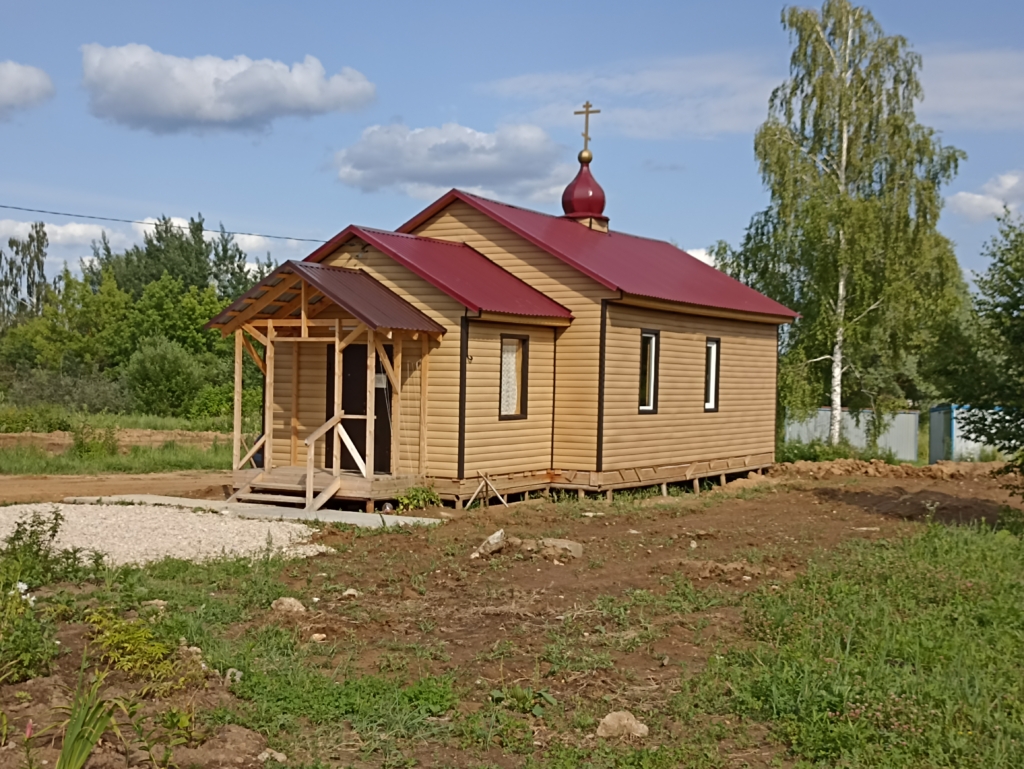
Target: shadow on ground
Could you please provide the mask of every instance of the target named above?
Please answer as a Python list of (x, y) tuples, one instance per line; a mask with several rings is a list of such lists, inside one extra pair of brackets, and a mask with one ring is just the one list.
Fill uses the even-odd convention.
[(846, 504), (858, 507), (867, 512), (905, 520), (924, 521), (930, 516), (934, 521), (945, 524), (965, 524), (982, 522), (992, 526), (998, 521), (1000, 509), (1003, 505), (998, 501), (981, 497), (969, 497), (956, 496), (934, 489), (908, 490), (900, 485), (885, 489), (866, 489), (820, 488), (814, 494), (824, 501)]

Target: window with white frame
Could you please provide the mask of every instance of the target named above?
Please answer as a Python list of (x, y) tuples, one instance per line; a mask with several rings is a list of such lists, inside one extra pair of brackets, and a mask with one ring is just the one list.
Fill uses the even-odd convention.
[(499, 419), (525, 418), (527, 414), (527, 400), (528, 337), (522, 336), (501, 335), (501, 342)]
[(657, 394), (659, 331), (642, 330), (640, 343), (639, 411), (643, 413), (655, 413), (657, 409)]
[(705, 370), (704, 409), (707, 412), (713, 412), (718, 410), (720, 359), (720, 339), (714, 338), (706, 338)]

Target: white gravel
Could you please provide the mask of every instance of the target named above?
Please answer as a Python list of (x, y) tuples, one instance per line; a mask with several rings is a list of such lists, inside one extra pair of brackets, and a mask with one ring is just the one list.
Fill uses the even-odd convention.
[(0, 507), (0, 539), (5, 538), (14, 528), (16, 521), (30, 517), (34, 511), (47, 515), (56, 508), (64, 515), (64, 521), (56, 542), (57, 546), (65, 548), (75, 547), (104, 553), (111, 564), (142, 563), (158, 560), (168, 556), (197, 561), (225, 555), (253, 555), (264, 550), (269, 540), (273, 549), (290, 556), (301, 557), (330, 550), (322, 546), (307, 543), (314, 529), (303, 524), (288, 522), (244, 519), (216, 512), (198, 512), (175, 507), (147, 505), (38, 503)]

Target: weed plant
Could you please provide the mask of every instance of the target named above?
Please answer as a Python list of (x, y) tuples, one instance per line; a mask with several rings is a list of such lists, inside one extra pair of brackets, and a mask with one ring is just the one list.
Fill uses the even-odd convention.
[(1024, 580), (1024, 545), (1009, 531), (975, 527), (946, 528), (935, 524), (916, 537), (894, 542), (855, 542), (811, 566), (806, 574), (781, 592), (766, 589), (749, 600), (746, 619), (757, 646), (733, 650), (711, 660), (705, 672), (687, 683), (675, 705), (684, 718), (701, 712), (740, 713), (769, 722), (795, 755), (817, 765), (857, 767), (1024, 767)]

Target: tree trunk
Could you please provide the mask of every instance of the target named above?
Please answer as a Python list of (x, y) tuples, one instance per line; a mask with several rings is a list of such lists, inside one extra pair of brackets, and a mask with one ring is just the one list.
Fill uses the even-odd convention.
[(829, 443), (834, 446), (839, 443), (841, 434), (841, 420), (842, 416), (841, 407), (842, 385), (844, 329), (844, 322), (846, 298), (846, 284), (847, 276), (845, 269), (840, 271), (838, 286), (836, 306), (836, 327), (832, 357), (830, 404), (831, 409), (830, 418)]

